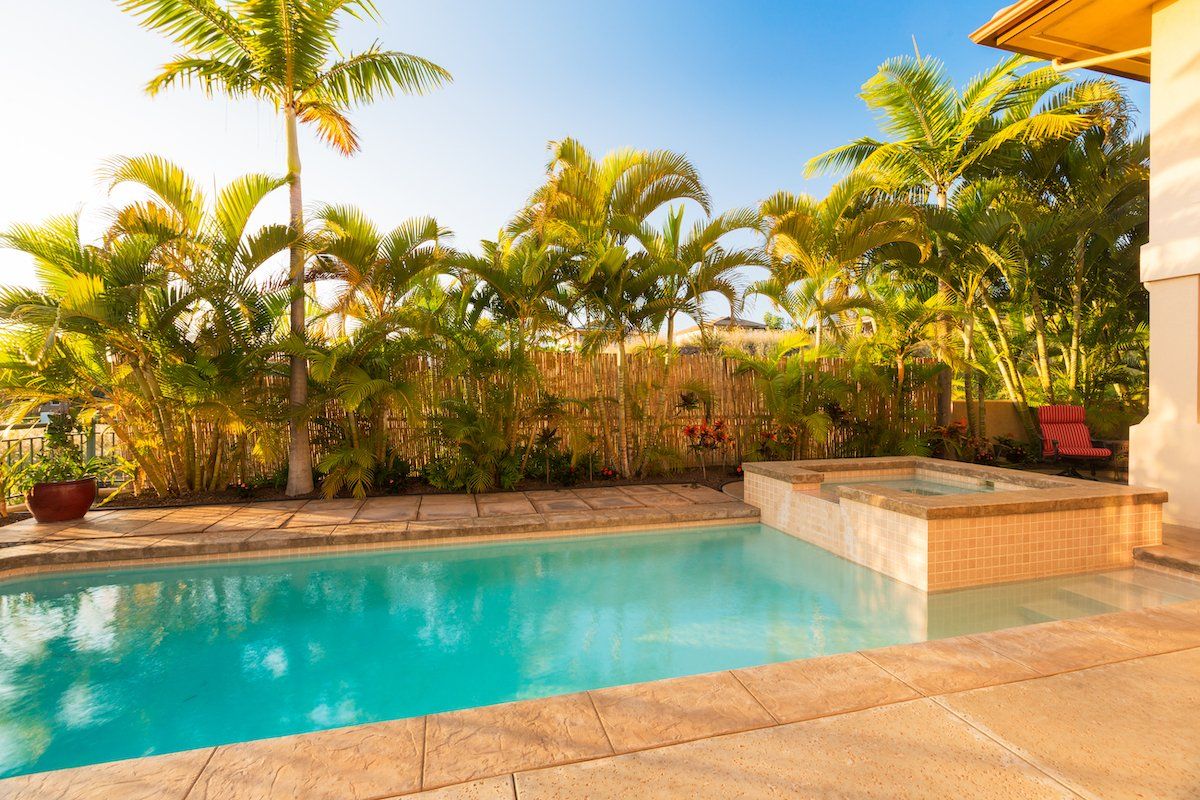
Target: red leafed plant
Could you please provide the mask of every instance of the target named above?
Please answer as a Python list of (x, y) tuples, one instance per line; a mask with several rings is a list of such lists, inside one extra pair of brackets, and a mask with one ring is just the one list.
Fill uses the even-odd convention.
[(695, 452), (704, 477), (707, 477), (706, 473), (705, 454), (710, 452), (725, 451), (732, 439), (724, 420), (718, 419), (711, 422), (704, 422), (685, 426), (683, 432), (688, 441), (688, 447)]

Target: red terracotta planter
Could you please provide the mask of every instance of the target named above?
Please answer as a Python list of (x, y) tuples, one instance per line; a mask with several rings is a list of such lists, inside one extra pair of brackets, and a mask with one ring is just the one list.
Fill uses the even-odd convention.
[(87, 512), (97, 496), (97, 481), (93, 478), (86, 478), (78, 480), (56, 483), (37, 483), (26, 495), (27, 507), (38, 523), (62, 522), (82, 518)]

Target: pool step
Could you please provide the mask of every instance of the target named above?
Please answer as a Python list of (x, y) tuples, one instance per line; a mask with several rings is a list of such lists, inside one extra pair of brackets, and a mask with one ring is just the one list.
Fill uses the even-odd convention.
[(1125, 570), (1095, 576), (1097, 582), (1137, 599), (1141, 606), (1157, 605), (1180, 602), (1200, 597), (1200, 587), (1189, 581), (1162, 574), (1149, 570)]
[(1119, 607), (1085, 597), (1067, 590), (1060, 589), (1051, 597), (1029, 602), (1020, 606), (1018, 610), (1020, 614), (1032, 623), (1060, 620), (1121, 610)]

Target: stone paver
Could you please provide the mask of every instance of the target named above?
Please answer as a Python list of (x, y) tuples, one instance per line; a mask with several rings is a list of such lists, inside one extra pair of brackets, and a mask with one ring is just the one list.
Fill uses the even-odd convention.
[(515, 788), (512, 776), (501, 776), (421, 792), (405, 796), (408, 800), (516, 800)]
[(290, 800), (303, 797), (307, 800), (364, 800), (415, 791), (421, 788), (421, 767), (423, 748), (424, 719), (405, 720), (229, 745), (218, 747), (186, 796), (187, 800)]
[(591, 508), (598, 510), (642, 507), (646, 505), (627, 493), (616, 487), (591, 488), (577, 489), (573, 492)]
[(587, 693), (574, 694), (434, 715), (428, 718), (426, 730), (424, 786), (434, 787), (500, 775), (529, 768), (609, 755), (614, 752)]
[(591, 696), (611, 742), (616, 752), (627, 752), (667, 744), (774, 725), (774, 720), (734, 676), (726, 672), (630, 685), (592, 691)]
[(516, 774), (516, 788), (520, 800), (546, 800), (566, 798), (617, 799), (694, 798), (876, 798), (888, 800), (971, 797), (1016, 800), (1072, 797), (1070, 792), (929, 699), (913, 702), (556, 768)]
[(1035, 670), (996, 652), (983, 643), (970, 637), (957, 638), (883, 648), (864, 652), (864, 656), (922, 693), (932, 695), (978, 688), (1039, 676)]
[(860, 654), (850, 653), (819, 658), (773, 664), (734, 671), (735, 675), (779, 722), (791, 722), (918, 698), (920, 693)]
[(530, 500), (520, 493), (494, 493), (476, 495), (476, 502), (480, 516), (487, 517), (515, 515), (536, 513), (536, 510)]
[(325, 500), (321, 499), (308, 501), (298, 510), (292, 516), (286, 523), (286, 527), (307, 527), (321, 525), (334, 525), (351, 522), (365, 501), (356, 499), (339, 499)]
[(353, 519), (353, 523), (382, 522), (402, 522), (416, 520), (422, 496), (416, 495), (405, 495), (403, 496), (377, 497), (369, 498), (365, 501)]
[(1044, 675), (1084, 668), (1141, 655), (1138, 651), (1077, 620), (1066, 620), (1001, 630), (977, 635), (976, 639), (995, 651)]
[(423, 521), (470, 518), (478, 516), (478, 510), (473, 496), (465, 494), (447, 494), (443, 495), (424, 495), (419, 508), (418, 519)]
[(213, 754), (213, 747), (150, 758), (115, 762), (87, 767), (39, 773), (0, 781), (0, 800), (122, 800), (181, 800)]
[(1200, 735), (1195, 724), (1200, 712), (1200, 650), (1194, 649), (944, 697), (939, 701), (972, 724), (1005, 742), (1015, 752), (1086, 796), (1117, 800), (1125, 798), (1195, 799), (1200, 791)]

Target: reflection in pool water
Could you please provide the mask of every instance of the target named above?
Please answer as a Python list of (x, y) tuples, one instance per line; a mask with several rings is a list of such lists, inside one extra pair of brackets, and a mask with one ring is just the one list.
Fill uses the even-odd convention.
[(30, 772), (593, 688), (852, 650), (1175, 599), (1193, 589), (1189, 584), (1165, 587), (1160, 576), (1135, 576), (1134, 571), (928, 596), (767, 527), (748, 525), (645, 534), (195, 565), (48, 576), (0, 583), (0, 776)]

